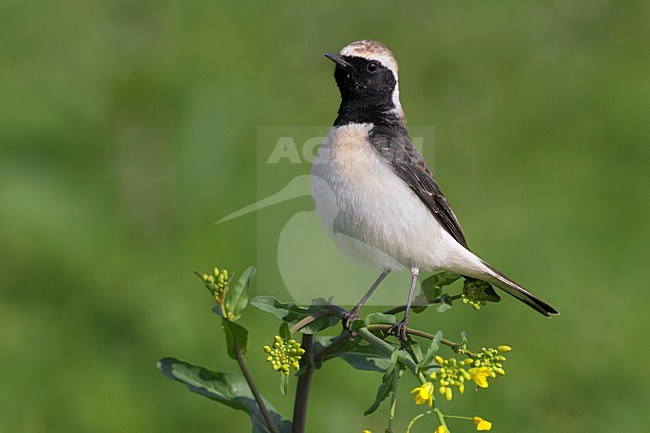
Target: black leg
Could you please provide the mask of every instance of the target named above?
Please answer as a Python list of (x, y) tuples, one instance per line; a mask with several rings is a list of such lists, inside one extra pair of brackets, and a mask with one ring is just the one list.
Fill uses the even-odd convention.
[(349, 327), (353, 321), (359, 319), (359, 311), (386, 276), (390, 273), (390, 270), (384, 270), (379, 276), (366, 293), (352, 310), (344, 314), (342, 320), (343, 327), (347, 330), (349, 330)]
[(417, 284), (417, 280), (419, 273), (419, 269), (412, 266), (411, 271), (412, 277), (407, 300), (404, 317), (401, 321), (392, 326), (389, 330), (389, 332), (397, 336), (403, 346), (403, 344), (408, 341), (408, 337), (407, 332), (409, 316), (412, 301), (415, 287)]

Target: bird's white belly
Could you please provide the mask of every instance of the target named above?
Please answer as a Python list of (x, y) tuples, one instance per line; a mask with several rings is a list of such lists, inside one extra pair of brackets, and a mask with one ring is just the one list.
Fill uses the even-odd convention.
[(358, 262), (385, 269), (395, 269), (415, 267), (424, 270), (451, 268), (468, 251), (458, 244), (442, 227), (415, 193), (397, 176), (369, 142), (368, 134), (372, 126), (368, 124), (352, 124), (332, 128), (316, 156), (312, 170), (312, 193), (321, 222), (338, 247)]

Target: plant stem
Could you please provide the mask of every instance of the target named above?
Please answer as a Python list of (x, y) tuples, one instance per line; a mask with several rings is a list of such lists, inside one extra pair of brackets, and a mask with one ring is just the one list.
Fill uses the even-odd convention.
[(329, 304), (328, 308), (320, 310), (315, 313), (305, 317), (292, 326), (290, 330), (292, 334), (298, 331), (304, 327), (312, 323), (318, 319), (324, 316), (329, 315), (336, 317), (341, 318), (346, 311), (345, 309), (333, 304)]
[[(357, 334), (366, 341), (370, 344), (375, 346), (379, 348), (389, 355), (393, 353), (397, 349), (388, 343), (371, 333), (365, 326), (356, 330)], [(406, 356), (403, 351), (398, 354), (398, 358), (400, 362), (414, 372), (418, 371), (417, 370), (417, 366), (413, 360)]]
[[(358, 335), (358, 330), (352, 333), (344, 332), (334, 339), (329, 345), (319, 352), (314, 355), (314, 360), (319, 361), (329, 354), (333, 352), (346, 342)], [(292, 333), (297, 330), (316, 320), (319, 317), (314, 317), (320, 313), (306, 317), (292, 327)], [(406, 333), (432, 340), (434, 335), (418, 330), (409, 328)], [(327, 310), (330, 314), (340, 318), (345, 311), (343, 308), (332, 304)], [(388, 353), (388, 346), (391, 352), (394, 348), (372, 334), (368, 333), (371, 337), (377, 340), (375, 345), (381, 344), (381, 347)], [(377, 324), (368, 326), (366, 330), (388, 330), (390, 325)], [(460, 345), (444, 338), (440, 342), (455, 350)], [(393, 310), (401, 311), (406, 307), (402, 306)], [(392, 310), (388, 310), (385, 314), (389, 314)], [(368, 341), (368, 337), (363, 339)], [(324, 315), (329, 313), (322, 312)]]
[(331, 353), (335, 351), (342, 345), (346, 342), (356, 337), (356, 333), (352, 334), (346, 331), (345, 331), (335, 338), (330, 344), (314, 355), (314, 360), (319, 362), (326, 356)]
[(393, 376), (391, 398), (391, 404), (389, 414), (388, 425), (386, 429), (386, 433), (393, 433), (393, 421), (395, 416), (397, 400), (397, 391), (400, 377), (401, 367), (397, 367), (399, 370), (395, 372)]
[(444, 418), (449, 419), (456, 419), (473, 421), (473, 417), (464, 416), (450, 415), (444, 415)]
[(266, 423), (272, 433), (279, 433), (274, 423), (263, 399), (259, 392), (247, 367), (241, 351), (236, 341), (234, 341), (234, 349), (237, 362), (253, 395), (255, 400)]
[(409, 423), (407, 427), (406, 433), (410, 433), (410, 431), (413, 425), (421, 418), (432, 413), (432, 411), (428, 411), (424, 413), (422, 413), (414, 417)]
[(311, 315), (305, 317), (295, 324), (290, 328), (291, 333), (293, 334), (297, 332), (304, 327), (310, 324), (316, 320), (324, 316), (329, 314), (329, 310), (323, 309)]
[(299, 377), (294, 404), (294, 408), (292, 426), (292, 433), (305, 433), (307, 405), (311, 382), (314, 370), (309, 360), (312, 352), (313, 334), (304, 334), (302, 339), (301, 346), (305, 351), (304, 355), (301, 361), (303, 371)]
[[(408, 328), (406, 333), (418, 336), (432, 340), (435, 336), (426, 332), (410, 328)], [(378, 324), (374, 325), (369, 325), (367, 328), (372, 331), (375, 330), (388, 330), (392, 325)], [(451, 341), (443, 338), (440, 342), (452, 348), (455, 348), (459, 346), (458, 344)]]
[(446, 427), (447, 427), (446, 423), (444, 419), (444, 416), (440, 410), (436, 407), (434, 407), (433, 410), (437, 417), (440, 424)]

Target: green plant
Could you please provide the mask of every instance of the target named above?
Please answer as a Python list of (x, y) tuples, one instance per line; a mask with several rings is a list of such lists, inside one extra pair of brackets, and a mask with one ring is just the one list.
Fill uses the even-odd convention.
[[(185, 384), (189, 390), (246, 413), (251, 417), (254, 433), (305, 433), (306, 413), (312, 375), (333, 357), (341, 358), (358, 370), (381, 372), (383, 376), (373, 404), (365, 411), (366, 415), (376, 411), (385, 400), (389, 400), (386, 432), (392, 432), (396, 411), (397, 390), (401, 379), (406, 373), (414, 377), (421, 384), (411, 390), (416, 404), (425, 406), (425, 411), (411, 419), (406, 431), (410, 433), (414, 425), (427, 415), (435, 415), (436, 433), (450, 432), (447, 421), (454, 419), (473, 421), (478, 431), (489, 431), (493, 424), (479, 417), (445, 415), (436, 401), (436, 388), (441, 399), (452, 400), (455, 392), (463, 394), (468, 383), (479, 389), (487, 388), (490, 381), (504, 375), (505, 354), (512, 349), (508, 346), (470, 350), (464, 332), (459, 343), (443, 338), (442, 330), (432, 334), (418, 329), (408, 329), (408, 342), (401, 344), (387, 331), (397, 320), (395, 314), (404, 310), (405, 305), (379, 313), (372, 313), (352, 323), (350, 332), (344, 331), (336, 336), (317, 335), (322, 331), (337, 325), (345, 310), (325, 299), (316, 299), (307, 307), (282, 302), (266, 295), (249, 299), (250, 287), (256, 268), (248, 267), (235, 282), (227, 271), (214, 268), (211, 274), (198, 274), (217, 304), (212, 310), (221, 318), (221, 326), (225, 334), (228, 354), (239, 366), (241, 374), (216, 372), (172, 358), (159, 360), (158, 367), (167, 377)], [(291, 373), (295, 371), (298, 378), (296, 389), (293, 416), (291, 420), (279, 413), (259, 392), (247, 368), (244, 356), (247, 350), (248, 331), (237, 322), (249, 303), (281, 320), (278, 332), (270, 345), (263, 348), (267, 360), (279, 375), (281, 393), (287, 394)], [(465, 278), (461, 292), (453, 295), (446, 292), (461, 277), (447, 272), (433, 274), (422, 282), (421, 292), (414, 303), (414, 312), (422, 312), (434, 303), (439, 311), (449, 310), (457, 299), (477, 310), (488, 302), (498, 302), (499, 298), (489, 284)], [(446, 347), (454, 356), (442, 356), (441, 347)], [(300, 342), (293, 336), (303, 334)]]

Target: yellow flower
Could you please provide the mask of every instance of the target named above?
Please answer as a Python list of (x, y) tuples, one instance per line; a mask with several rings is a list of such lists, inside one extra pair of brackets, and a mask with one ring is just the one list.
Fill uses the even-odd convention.
[(480, 352), (476, 353), (473, 353), (464, 348), (459, 349), (459, 352), (470, 356), (470, 359), (463, 362), (467, 365), (473, 365), (474, 368), (486, 367), (489, 372), (488, 376), (495, 379), (499, 375), (505, 375), (505, 371), (502, 364), (507, 360), (504, 354), (512, 350), (509, 346), (502, 345), (497, 348), (482, 348)]
[(449, 401), (451, 400), (453, 396), (453, 392), (451, 387), (446, 386), (442, 386), (439, 388), (439, 392), (443, 395), (445, 396), (445, 398)]
[(473, 419), (476, 425), (476, 430), (479, 431), (490, 431), (492, 427), (492, 423), (477, 416), (476, 415)]
[(371, 431), (369, 430), (363, 430), (363, 432), (361, 433), (371, 433)]
[(434, 433), (449, 433), (449, 431), (446, 426), (442, 425), (440, 425), (435, 431)]
[(472, 381), (474, 381), (479, 387), (484, 388), (488, 387), (487, 377), (490, 376), (491, 372), (489, 368), (483, 366), (481, 367), (477, 367), (469, 369), (468, 372)]
[(228, 289), (229, 280), (230, 282), (228, 271), (224, 269), (219, 270), (216, 266), (211, 274), (202, 274), (196, 273), (203, 281), (207, 289), (211, 292), (214, 299), (219, 305), (223, 304), (225, 295)]
[(465, 366), (473, 363), (473, 360), (465, 361), (457, 361), (454, 357), (446, 360), (439, 356), (434, 358), (439, 366), (439, 370), (429, 375), (429, 377), (435, 381), (438, 381), (440, 394), (444, 396), (447, 400), (451, 400), (453, 396), (452, 386), (456, 386), (461, 394), (464, 392), (464, 381), (470, 379), (470, 376), (465, 369)]
[(491, 285), (489, 283), (478, 280), (465, 278), (463, 290), (461, 297), (463, 303), (471, 305), (475, 310), (479, 310), (482, 305), (486, 305), (486, 302), (491, 299), (490, 291), (492, 291)]
[(272, 366), (275, 371), (279, 371), (286, 376), (292, 367), (298, 371), (300, 367), (299, 362), (305, 350), (301, 348), (299, 343), (292, 339), (286, 340), (279, 336), (275, 336), (273, 346), (264, 346), (263, 350), (268, 354), (266, 359)]
[(430, 408), (432, 407), (434, 387), (433, 383), (427, 382), (418, 387), (413, 389), (410, 393), (412, 394), (416, 394), (415, 399), (416, 404), (420, 405), (426, 402)]

